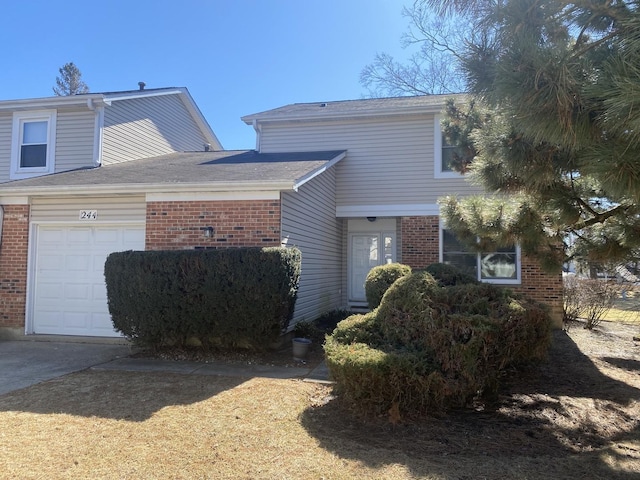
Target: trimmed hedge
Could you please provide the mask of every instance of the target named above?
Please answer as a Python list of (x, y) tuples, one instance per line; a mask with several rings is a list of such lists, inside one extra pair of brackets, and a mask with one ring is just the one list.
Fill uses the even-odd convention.
[(451, 286), (463, 284), (477, 284), (479, 283), (475, 277), (463, 272), (453, 265), (441, 263), (435, 263), (428, 266), (425, 270), (435, 278), (440, 286)]
[(444, 287), (427, 271), (416, 271), (394, 282), (386, 293), (379, 308), (365, 315), (354, 315), (340, 323), (325, 343), (327, 363), (338, 394), (355, 410), (361, 413), (380, 415), (396, 408), (404, 415), (422, 415), (464, 406), (480, 394), (490, 395), (496, 392), (500, 375), (507, 366), (541, 359), (545, 356), (550, 342), (551, 324), (549, 315), (542, 306), (503, 288), (477, 282)]
[(113, 253), (108, 256), (105, 267), (108, 303), (114, 327), (136, 343), (153, 348), (170, 345), (181, 346), (194, 342), (206, 347), (263, 349), (269, 346), (288, 326), (293, 314), (300, 277), (301, 253), (297, 248), (245, 248), (209, 250), (151, 251), (132, 251)]
[(393, 283), (398, 279), (411, 273), (411, 267), (400, 263), (391, 263), (377, 266), (372, 268), (368, 274), (365, 281), (365, 291), (368, 304), (370, 308), (374, 308), (379, 305), (384, 294)]

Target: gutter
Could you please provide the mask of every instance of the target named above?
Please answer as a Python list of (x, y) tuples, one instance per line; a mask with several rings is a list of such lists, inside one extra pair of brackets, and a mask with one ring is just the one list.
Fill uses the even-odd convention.
[(4, 211), (2, 205), (0, 205), (0, 250), (1, 252), (2, 240), (2, 231), (3, 219)]
[(241, 182), (209, 183), (161, 184), (151, 184), (147, 185), (141, 184), (97, 185), (93, 184), (66, 186), (49, 186), (14, 188), (3, 188), (0, 197), (33, 196), (63, 196), (72, 194), (79, 195), (151, 193), (226, 192), (240, 191), (244, 192), (269, 190), (276, 191), (296, 191), (297, 181), (280, 181), (264, 182)]

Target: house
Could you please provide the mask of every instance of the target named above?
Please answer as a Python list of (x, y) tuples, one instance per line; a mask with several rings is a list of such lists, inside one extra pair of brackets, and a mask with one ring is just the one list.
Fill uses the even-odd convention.
[(438, 118), (447, 96), (429, 96), (297, 104), (243, 117), (244, 122), (256, 129), (256, 150), (224, 151), (185, 89), (146, 90), (0, 102), (0, 206), (2, 211), (0, 254), (0, 332), (5, 335), (40, 334), (114, 336), (106, 303), (103, 273), (104, 261), (109, 252), (133, 249), (169, 249), (296, 245), (303, 253), (302, 277), (293, 321), (310, 320), (326, 311), (340, 307), (365, 308), (364, 279), (372, 266), (396, 260), (418, 268), (440, 260), (465, 265), (484, 281), (508, 285), (550, 305), (558, 319), (562, 309), (562, 278), (545, 274), (516, 248), (479, 255), (466, 252), (446, 230), (439, 219), (438, 197), (450, 193), (473, 193), (479, 190), (446, 166), (448, 146), (442, 144)]

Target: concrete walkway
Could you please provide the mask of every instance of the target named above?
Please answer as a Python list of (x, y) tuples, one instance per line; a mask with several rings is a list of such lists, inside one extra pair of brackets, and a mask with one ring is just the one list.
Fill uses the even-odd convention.
[(246, 365), (218, 362), (209, 362), (205, 363), (181, 361), (174, 361), (146, 358), (134, 358), (130, 356), (133, 352), (129, 345), (117, 344), (85, 343), (19, 340), (21, 341), (0, 341), (0, 395), (71, 373), (88, 369), (105, 371), (109, 370), (147, 372), (167, 372), (191, 375), (213, 375), (243, 377), (262, 377), (282, 379), (294, 378), (322, 382), (328, 381), (328, 370), (324, 362), (315, 368), (305, 367), (285, 367), (261, 365)]

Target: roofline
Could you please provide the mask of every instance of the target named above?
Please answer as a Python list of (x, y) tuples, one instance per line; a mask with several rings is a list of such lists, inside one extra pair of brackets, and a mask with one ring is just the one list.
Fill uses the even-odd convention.
[(57, 106), (86, 106), (91, 109), (90, 105), (107, 105), (104, 94), (86, 94), (84, 95), (76, 95), (52, 97), (34, 98), (30, 99), (4, 100), (0, 101), (0, 111), (29, 109), (50, 108)]
[(293, 191), (298, 191), (299, 187), (303, 185), (312, 179), (321, 174), (336, 164), (344, 158), (346, 157), (347, 151), (343, 151), (335, 157), (322, 166), (308, 173), (296, 181), (293, 186)]
[(207, 140), (215, 150), (224, 150), (222, 145), (200, 110), (186, 87), (170, 87), (157, 89), (101, 93), (94, 93), (26, 99), (0, 101), (0, 111), (10, 111), (30, 109), (49, 109), (58, 106), (85, 106), (90, 110), (94, 110), (98, 106), (109, 106), (113, 102), (118, 101), (169, 95), (180, 95), (184, 104)]
[(142, 184), (138, 183), (126, 184), (94, 185), (96, 184), (61, 186), (42, 186), (6, 188), (6, 183), (0, 191), (0, 199), (4, 197), (45, 196), (59, 196), (88, 194), (92, 195), (99, 194), (164, 193), (212, 192), (227, 192), (231, 191), (242, 192), (271, 190), (284, 191), (296, 191), (296, 181), (263, 181), (261, 182), (238, 182), (167, 184)]
[[(331, 113), (327, 114), (325, 110), (317, 113), (303, 113), (283, 115), (280, 114), (273, 116), (268, 115), (272, 110), (244, 116), (240, 118), (246, 125), (253, 125), (254, 121), (261, 122), (271, 122), (305, 120), (324, 120), (322, 119), (334, 120), (352, 118), (375, 117), (397, 115), (426, 114), (437, 113), (441, 112), (449, 98), (465, 98), (468, 94), (443, 94), (430, 96), (433, 97), (442, 97), (442, 102), (434, 105), (411, 107), (373, 108), (367, 111), (351, 111)], [(350, 102), (344, 101), (326, 102), (315, 102), (301, 103), (296, 105), (318, 105), (324, 103)], [(350, 100), (353, 101), (366, 101), (367, 99), (361, 100)], [(405, 98), (403, 97), (388, 97), (391, 98)], [(370, 100), (381, 100), (374, 98)]]

